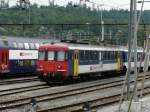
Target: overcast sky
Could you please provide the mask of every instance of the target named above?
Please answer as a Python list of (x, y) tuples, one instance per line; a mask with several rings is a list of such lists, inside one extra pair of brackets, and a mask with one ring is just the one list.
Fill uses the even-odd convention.
[[(129, 9), (130, 1), (131, 0), (89, 0), (95, 3), (96, 4), (104, 4), (103, 7), (103, 8), (108, 9), (115, 8), (119, 9), (117, 8)], [(79, 0), (55, 0), (55, 4), (61, 5), (61, 6), (65, 5), (70, 1), (72, 1), (74, 3), (79, 3)], [(30, 0), (30, 2), (33, 3), (31, 4), (36, 3), (40, 5), (47, 5), (49, 0)], [(144, 8), (145, 9), (150, 9), (150, 3), (145, 3)], [(17, 0), (9, 0), (10, 2), (10, 4), (15, 4)], [(138, 9), (140, 9), (141, 4), (138, 4)], [(88, 3), (87, 4), (87, 5), (92, 6), (92, 4)]]

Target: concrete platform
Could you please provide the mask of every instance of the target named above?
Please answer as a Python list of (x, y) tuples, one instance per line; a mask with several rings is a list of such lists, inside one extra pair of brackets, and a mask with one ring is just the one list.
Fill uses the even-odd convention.
[[(144, 99), (139, 99), (139, 101), (138, 102), (134, 102), (133, 100), (131, 107), (130, 112), (150, 112), (150, 96), (146, 97), (142, 98)], [(119, 112), (118, 110), (119, 104), (114, 104), (106, 107), (100, 108), (99, 108), (97, 112)], [(120, 112), (127, 112), (128, 110), (129, 101), (125, 101), (125, 103), (124, 101), (121, 107), (121, 111)]]

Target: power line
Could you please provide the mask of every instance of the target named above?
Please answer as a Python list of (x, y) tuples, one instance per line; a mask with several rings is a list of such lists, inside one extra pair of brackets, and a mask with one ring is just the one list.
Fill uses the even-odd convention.
[[(26, 26), (30, 26), (34, 25), (38, 26), (43, 25), (43, 26), (54, 25), (75, 25), (79, 26), (82, 25), (80, 26), (85, 25), (85, 26), (88, 25), (84, 23), (80, 23), (78, 24), (74, 23), (70, 24), (64, 23), (60, 24), (62, 23), (58, 24), (50, 23), (45, 23), (41, 24), (37, 23), (33, 24), (35, 23), (28, 24), (24, 24), (14, 23), (11, 24), (7, 23), (0, 23), (0, 26), (6, 26), (4, 25), (9, 26), (14, 26), (12, 25), (17, 26), (22, 26), (22, 25)], [(110, 26), (117, 26), (115, 25), (121, 26), (125, 26), (129, 24), (127, 23), (114, 23), (116, 24), (112, 23), (104, 23), (103, 25)], [(90, 23), (90, 26), (98, 25), (96, 26), (102, 25), (101, 23), (96, 23), (98, 24), (93, 23), (95, 24)], [(138, 24), (141, 25), (150, 25), (150, 23), (140, 23), (142, 24)]]

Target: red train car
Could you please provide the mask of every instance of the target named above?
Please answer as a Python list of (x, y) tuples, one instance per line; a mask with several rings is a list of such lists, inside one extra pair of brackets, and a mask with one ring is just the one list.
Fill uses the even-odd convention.
[(8, 41), (4, 39), (0, 39), (0, 74), (4, 73), (8, 73), (9, 71), (9, 52)]
[[(57, 81), (57, 80), (60, 81), (63, 77), (64, 79), (68, 77), (69, 73), (69, 59), (68, 61), (69, 48), (61, 46), (43, 46), (42, 48), (42, 45), (39, 49), (39, 60), (37, 64), (38, 66), (39, 75), (40, 79), (54, 80)], [(44, 78), (45, 77), (47, 78)]]

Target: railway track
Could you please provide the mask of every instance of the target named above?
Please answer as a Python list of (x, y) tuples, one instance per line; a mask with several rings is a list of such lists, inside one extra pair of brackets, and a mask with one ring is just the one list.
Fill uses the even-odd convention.
[(35, 81), (39, 81), (39, 78), (36, 76), (34, 76), (30, 77), (32, 76), (28, 77), (17, 78), (9, 79), (0, 79), (0, 85), (14, 84), (17, 83), (30, 82)]
[[(121, 91), (123, 78), (110, 78), (112, 79), (107, 79), (101, 82), (99, 81), (93, 81), (95, 82), (81, 84), (69, 85), (65, 87), (53, 89), (49, 88), (44, 92), (42, 94), (40, 93), (33, 95), (27, 95), (29, 96), (22, 95), (22, 97), (15, 98), (7, 100), (1, 100), (0, 103), (0, 110), (2, 111), (6, 109), (10, 110), (14, 109), (24, 109), (30, 106), (30, 100), (33, 98), (35, 98), (38, 103), (39, 108), (38, 111), (40, 112), (44, 112), (49, 110), (52, 111), (58, 111), (62, 112), (63, 109), (65, 111), (63, 112), (70, 111), (79, 111), (81, 110), (84, 103), (88, 101), (89, 102), (90, 102), (93, 108), (96, 107), (96, 104), (101, 104), (98, 106), (113, 102), (117, 102), (119, 99), (120, 93)], [(146, 78), (148, 80), (150, 80), (150, 76), (148, 74)], [(150, 85), (149, 85), (146, 90), (148, 91), (150, 89)], [(91, 94), (95, 94), (95, 96), (89, 97)], [(112, 94), (110, 91), (109, 93), (110, 89), (113, 93), (114, 90), (116, 92)], [(5, 95), (5, 97), (9, 97), (9, 95)], [(141, 77), (139, 77), (139, 80), (141, 80)], [(0, 99), (3, 99), (1, 96)], [(37, 92), (39, 91), (35, 91), (35, 93)], [(21, 111), (19, 110), (18, 110), (18, 112)]]

